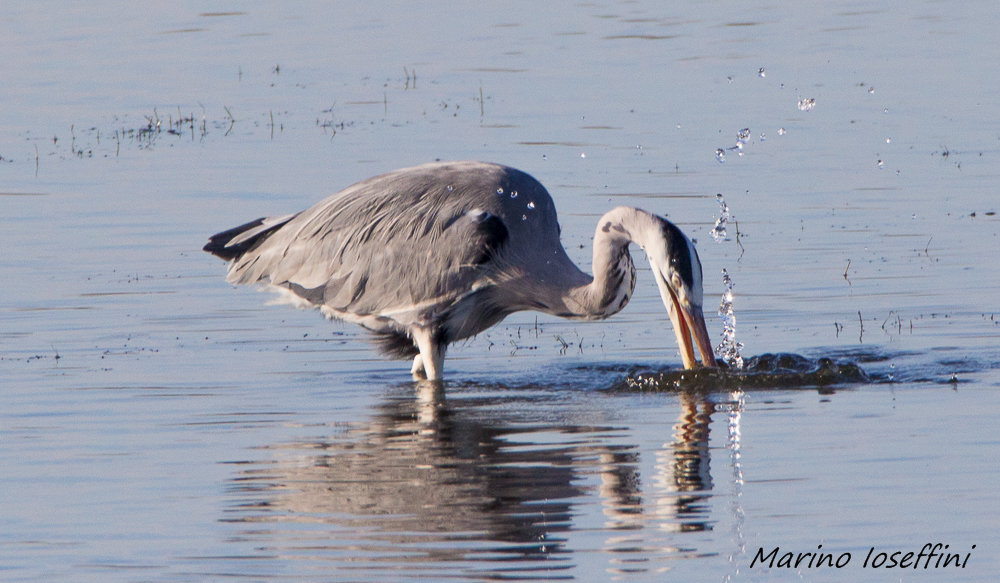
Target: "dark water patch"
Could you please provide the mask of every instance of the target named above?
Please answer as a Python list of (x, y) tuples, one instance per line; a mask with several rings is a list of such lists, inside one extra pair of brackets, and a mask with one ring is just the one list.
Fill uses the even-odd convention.
[(644, 371), (630, 374), (612, 386), (612, 390), (671, 391), (711, 391), (757, 389), (790, 389), (824, 387), (838, 385), (872, 383), (873, 379), (859, 366), (851, 361), (837, 361), (824, 357), (813, 359), (790, 353), (757, 355), (747, 360), (743, 369), (707, 368), (688, 370), (675, 369)]

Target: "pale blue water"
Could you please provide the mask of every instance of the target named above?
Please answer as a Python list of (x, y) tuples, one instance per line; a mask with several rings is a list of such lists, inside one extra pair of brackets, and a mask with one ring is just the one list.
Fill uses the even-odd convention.
[[(357, 581), (527, 579), (726, 581), (993, 581), (1000, 568), (996, 417), (1000, 410), (1000, 314), (998, 288), (1000, 138), (996, 32), (1000, 11), (989, 3), (661, 4), (639, 1), (607, 4), (313, 3), (171, 4), (9, 2), (0, 9), (0, 206), (0, 553), (0, 579), (11, 581)], [(269, 296), (225, 284), (223, 263), (199, 250), (209, 235), (260, 216), (294, 212), (368, 175), (437, 159), (485, 159), (521, 168), (541, 180), (554, 196), (570, 256), (587, 266), (595, 218), (617, 203), (666, 214), (697, 240), (706, 275), (706, 317), (717, 336), (723, 267), (735, 282), (736, 337), (747, 355), (786, 352), (858, 362), (875, 383), (822, 389), (636, 393), (608, 391), (629, 369), (675, 367), (680, 362), (662, 305), (647, 276), (624, 312), (603, 323), (575, 323), (522, 313), (450, 352), (444, 396), (411, 384), (408, 363), (382, 361), (355, 327), (266, 302)], [(965, 568), (874, 569), (861, 567), (868, 550), (912, 552), (938, 541), (968, 560)], [(819, 546), (853, 558), (845, 568), (750, 568), (757, 549), (812, 553)], [(720, 192), (732, 212), (726, 243), (712, 241)], [(741, 129), (751, 129), (740, 155), (734, 148)]]

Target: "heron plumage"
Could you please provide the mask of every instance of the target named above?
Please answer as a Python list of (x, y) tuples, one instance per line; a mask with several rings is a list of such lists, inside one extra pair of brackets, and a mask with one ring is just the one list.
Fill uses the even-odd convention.
[[(536, 310), (573, 318), (596, 319), (610, 316), (626, 305), (635, 285), (635, 269), (627, 250), (630, 242), (642, 243), (628, 229), (662, 231), (666, 244), (684, 245), (681, 262), (698, 259), (692, 244), (670, 222), (639, 210), (621, 206), (604, 216), (595, 236), (594, 277), (581, 272), (562, 248), (555, 207), (546, 189), (529, 174), (505, 166), (476, 162), (429, 163), (384, 174), (352, 185), (298, 214), (256, 220), (213, 236), (205, 250), (231, 261), (226, 280), (234, 284), (264, 283), (286, 290), (303, 303), (320, 308), (326, 315), (357, 323), (375, 332), (380, 349), (395, 357), (418, 356), (413, 365), (433, 368), (436, 379), (447, 344), (478, 334), (519, 310)], [(697, 287), (697, 306), (700, 313), (701, 274), (698, 262), (696, 280), (690, 265), (683, 275), (688, 285)]]

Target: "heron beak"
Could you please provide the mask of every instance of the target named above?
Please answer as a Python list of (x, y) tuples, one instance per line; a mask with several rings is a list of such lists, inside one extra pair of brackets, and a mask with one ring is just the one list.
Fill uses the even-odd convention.
[(668, 286), (664, 286), (668, 294), (669, 302), (664, 298), (667, 309), (672, 322), (685, 369), (697, 368), (698, 364), (695, 358), (695, 344), (702, 358), (702, 365), (708, 367), (717, 367), (701, 307), (687, 302), (682, 303), (672, 289)]

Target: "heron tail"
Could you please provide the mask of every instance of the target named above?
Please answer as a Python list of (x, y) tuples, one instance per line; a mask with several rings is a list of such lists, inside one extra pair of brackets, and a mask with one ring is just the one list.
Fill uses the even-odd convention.
[(228, 261), (239, 257), (254, 248), (295, 217), (297, 213), (278, 217), (261, 218), (211, 236), (208, 243), (204, 246), (203, 250)]

